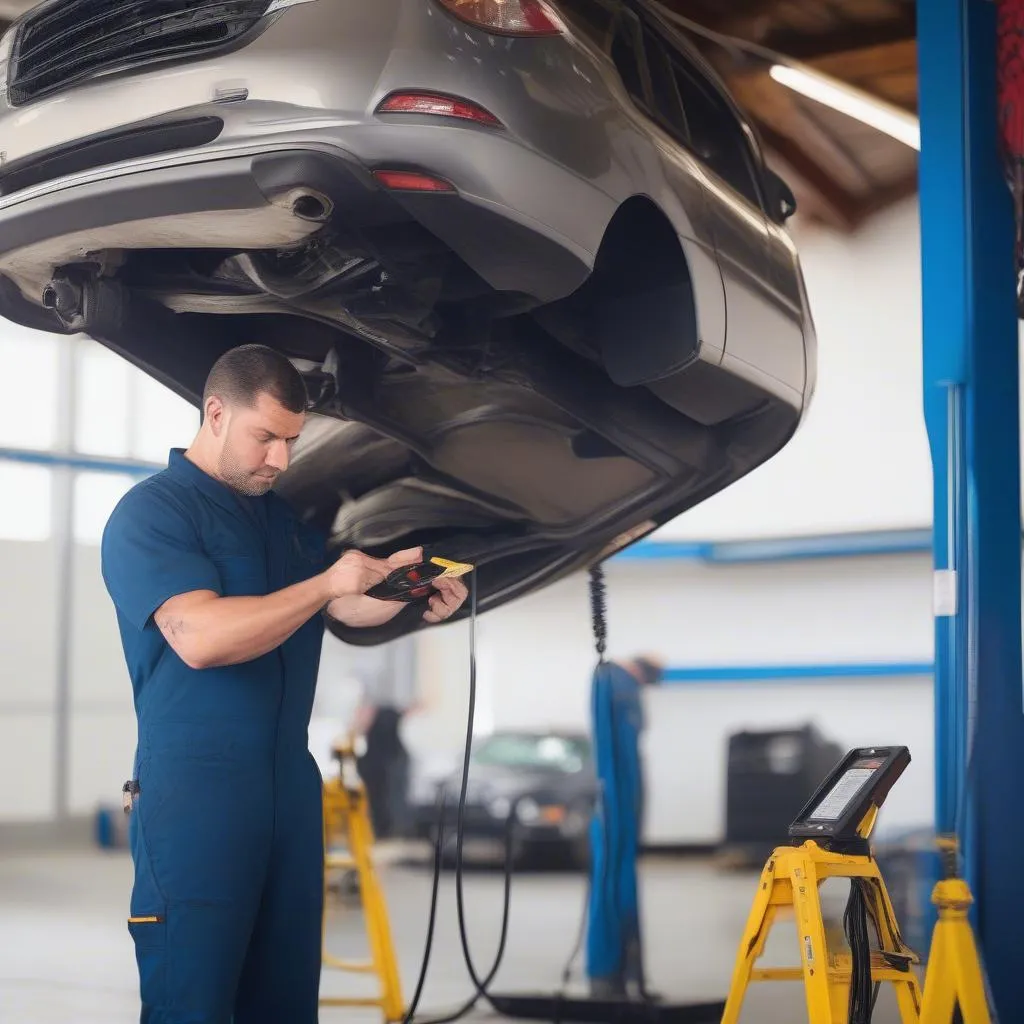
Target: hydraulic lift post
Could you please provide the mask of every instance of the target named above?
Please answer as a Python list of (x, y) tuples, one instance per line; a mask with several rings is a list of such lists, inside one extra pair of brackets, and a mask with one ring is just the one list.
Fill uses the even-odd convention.
[(916, 6), (921, 134), (920, 183), (922, 269), (924, 406), (933, 463), (934, 490), (936, 795), (936, 829), (943, 834), (957, 833), (964, 855), (963, 874), (974, 894), (978, 937), (997, 1015), (1004, 1021), (1024, 1021), (1024, 986), (1020, 985), (1018, 923), (1024, 908), (1024, 877), (1019, 868), (1024, 832), (1019, 796), (1024, 772), (1024, 708), (1022, 704), (1021, 613), (1021, 541), (1018, 326), (1016, 304), (1013, 203), (1002, 172), (998, 143), (996, 91), (996, 4), (989, 0), (919, 0)]

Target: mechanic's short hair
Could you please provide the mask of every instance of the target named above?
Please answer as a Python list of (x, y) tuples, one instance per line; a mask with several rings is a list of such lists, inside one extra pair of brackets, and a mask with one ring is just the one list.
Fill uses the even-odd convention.
[(298, 413), (307, 410), (308, 396), (303, 377), (285, 355), (267, 346), (248, 344), (228, 350), (214, 364), (206, 380), (203, 397), (203, 412), (210, 397), (215, 395), (228, 404), (253, 406), (260, 394), (267, 394), (291, 412)]

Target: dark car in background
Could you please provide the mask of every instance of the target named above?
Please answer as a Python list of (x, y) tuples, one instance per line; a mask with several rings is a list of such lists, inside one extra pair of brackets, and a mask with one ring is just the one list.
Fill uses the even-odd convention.
[[(513, 862), (518, 865), (529, 863), (587, 865), (589, 856), (589, 827), (596, 799), (596, 781), (589, 737), (581, 733), (553, 730), (500, 730), (473, 742), (464, 815), (464, 859), (501, 859), (504, 855), (507, 830), (511, 825)], [(445, 862), (452, 863), (462, 775), (461, 766), (439, 777), (415, 773), (409, 796), (416, 835), (435, 842), (442, 813), (446, 833)], [(442, 812), (440, 794), (445, 796)]]

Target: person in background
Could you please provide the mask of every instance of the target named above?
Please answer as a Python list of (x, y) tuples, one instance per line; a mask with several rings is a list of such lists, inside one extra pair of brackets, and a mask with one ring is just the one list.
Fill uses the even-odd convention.
[(357, 769), (366, 789), (371, 821), (376, 839), (384, 840), (405, 837), (408, 833), (410, 757), (401, 735), (401, 727), (404, 717), (416, 707), (416, 698), (412, 673), (402, 671), (397, 658), (389, 658), (372, 665), (361, 666), (356, 670), (363, 683), (363, 697), (354, 717), (352, 735), (363, 738), (365, 748), (357, 759)]
[(591, 854), (587, 928), (587, 972), (591, 994), (595, 998), (623, 998), (632, 987), (642, 994), (646, 989), (643, 973), (637, 863), (640, 848), (646, 795), (640, 742), (645, 726), (642, 690), (661, 680), (665, 669), (659, 657), (639, 654), (627, 660), (601, 662), (595, 670), (592, 689), (592, 723), (595, 765), (600, 793), (598, 813), (593, 816), (590, 828)]
[(643, 689), (660, 683), (664, 675), (665, 661), (658, 655), (647, 653), (616, 662), (627, 673), (628, 679), (620, 679), (624, 706), (635, 721), (634, 734), (636, 738), (637, 750), (635, 755), (638, 773), (637, 818), (638, 833), (642, 839), (647, 789), (643, 758), (640, 748), (647, 724), (643, 701)]

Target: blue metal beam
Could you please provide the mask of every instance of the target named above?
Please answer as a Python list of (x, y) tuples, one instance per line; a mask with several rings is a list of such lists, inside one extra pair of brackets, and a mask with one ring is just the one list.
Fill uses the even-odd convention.
[(923, 678), (932, 676), (935, 666), (930, 662), (856, 662), (850, 663), (766, 664), (744, 665), (671, 666), (666, 669), (663, 678), (665, 683), (682, 684), (740, 683), (782, 682), (786, 683), (801, 682), (819, 683), (869, 679)]
[(931, 0), (917, 5), (921, 139), (920, 184), (924, 346), (924, 405), (934, 467), (934, 562), (955, 601), (936, 606), (936, 826), (959, 833), (964, 849), (964, 869), (976, 897), (976, 924), (998, 1018), (1024, 1022), (1024, 986), (1020, 986), (1018, 923), (1024, 908), (1020, 863), (1024, 832), (1019, 793), (1024, 782), (1024, 710), (1022, 706), (1019, 388), (1018, 343), (1013, 260), (1013, 210), (998, 158), (995, 85), (995, 5), (988, 0)]
[(60, 453), (56, 452), (6, 448), (0, 447), (0, 461), (11, 461), (23, 464), (52, 468), (64, 467), (82, 471), (122, 474), (138, 477), (146, 477), (162, 470), (166, 466), (138, 460), (112, 457)]

